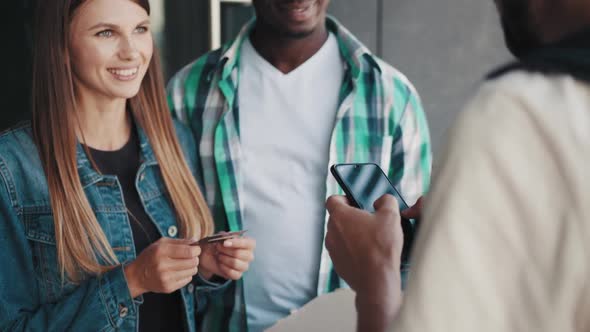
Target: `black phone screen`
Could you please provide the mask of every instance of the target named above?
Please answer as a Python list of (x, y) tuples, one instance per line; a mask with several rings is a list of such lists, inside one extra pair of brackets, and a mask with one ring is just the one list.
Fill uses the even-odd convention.
[(378, 165), (370, 163), (363, 164), (339, 164), (332, 166), (331, 171), (342, 188), (353, 204), (359, 208), (370, 212), (374, 212), (374, 202), (382, 196), (386, 194), (391, 194), (397, 199), (400, 210), (404, 210), (409, 207), (382, 170)]

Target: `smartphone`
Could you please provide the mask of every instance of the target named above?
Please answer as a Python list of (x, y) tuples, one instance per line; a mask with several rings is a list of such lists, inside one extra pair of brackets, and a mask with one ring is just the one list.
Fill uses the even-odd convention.
[[(358, 208), (374, 213), (374, 202), (386, 194), (390, 194), (396, 198), (401, 212), (410, 207), (408, 205), (383, 171), (377, 164), (371, 163), (354, 163), (350, 164), (336, 164), (330, 167), (330, 171), (346, 195), (352, 205)], [(407, 262), (417, 225), (415, 221), (402, 218), (402, 227), (404, 234), (404, 244), (402, 252), (402, 262)]]
[(353, 164), (337, 164), (332, 166), (330, 170), (332, 174), (350, 201), (350, 203), (358, 208), (374, 213), (373, 203), (385, 194), (390, 194), (395, 197), (401, 210), (410, 208), (380, 167), (376, 164), (372, 163), (355, 163)]

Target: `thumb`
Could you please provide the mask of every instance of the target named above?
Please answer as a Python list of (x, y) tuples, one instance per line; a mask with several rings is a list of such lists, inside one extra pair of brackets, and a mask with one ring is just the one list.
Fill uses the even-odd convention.
[(387, 194), (381, 197), (375, 201), (373, 205), (376, 213), (380, 213), (385, 212), (389, 213), (391, 212), (395, 212), (399, 210), (399, 206), (397, 201), (394, 196)]

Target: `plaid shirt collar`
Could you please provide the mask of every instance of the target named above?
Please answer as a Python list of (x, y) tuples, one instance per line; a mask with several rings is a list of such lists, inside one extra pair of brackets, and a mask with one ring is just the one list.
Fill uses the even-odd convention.
[[(352, 76), (355, 81), (363, 71), (369, 71), (366, 66), (374, 67), (381, 73), (381, 69), (370, 50), (363, 44), (349, 31), (334, 18), (330, 16), (326, 16), (326, 25), (329, 31), (335, 34), (338, 41), (340, 51), (346, 64), (351, 71)], [(255, 19), (252, 19), (249, 23), (244, 26), (236, 38), (230, 43), (224, 46), (222, 52), (223, 53), (217, 65), (217, 69), (210, 74), (221, 72), (221, 81), (227, 80), (238, 66), (242, 44), (250, 34), (255, 24)]]

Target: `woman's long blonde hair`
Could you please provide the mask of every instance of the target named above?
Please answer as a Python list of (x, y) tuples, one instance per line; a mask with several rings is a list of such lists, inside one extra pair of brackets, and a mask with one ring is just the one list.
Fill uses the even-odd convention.
[[(50, 1), (40, 0), (38, 4), (35, 25), (32, 96), (32, 124), (35, 142), (38, 148), (48, 185), (52, 212), (54, 218), (57, 253), (62, 275), (75, 282), (81, 281), (86, 274), (99, 275), (119, 264), (115, 254), (93, 211), (82, 187), (77, 167), (76, 151), (77, 139), (75, 132), (77, 111), (75, 105), (74, 86), (70, 61), (68, 40), (70, 23), (76, 10), (86, 0), (72, 0)], [(213, 233), (213, 224), (209, 209), (188, 166), (176, 136), (172, 119), (167, 105), (161, 68), (156, 49), (138, 94), (129, 101), (129, 106), (138, 126), (144, 130), (154, 151), (170, 199), (176, 213), (181, 237), (199, 238)], [(150, 10), (148, 0), (132, 0), (144, 8), (149, 14)]]

